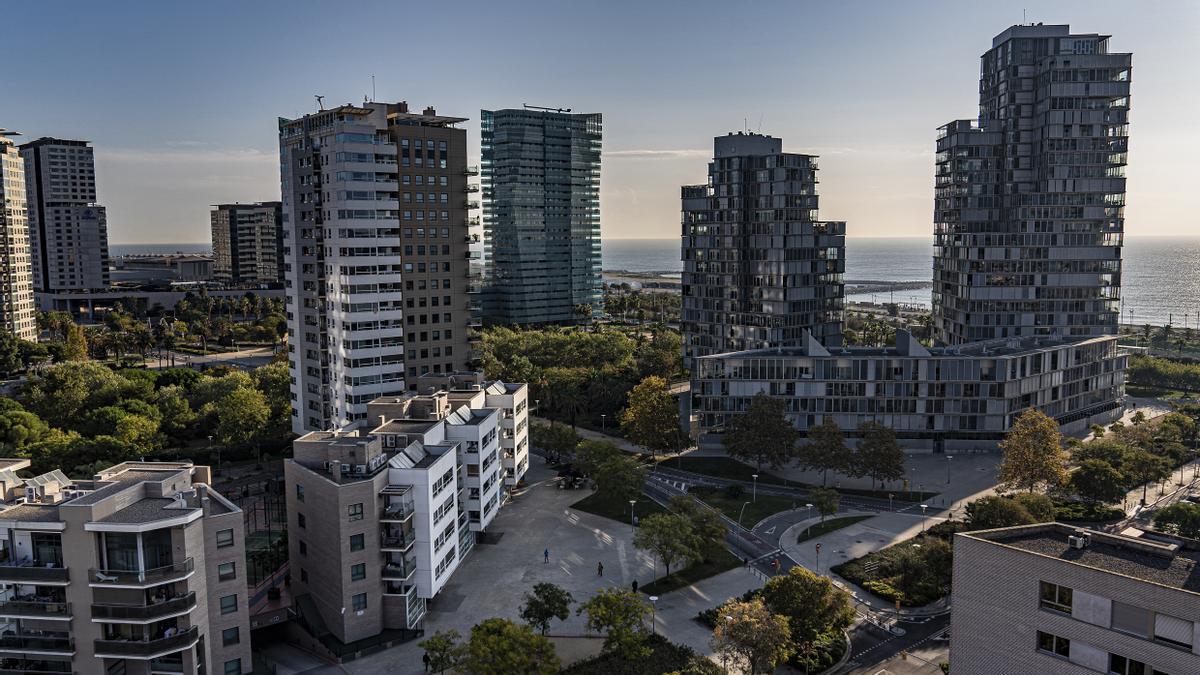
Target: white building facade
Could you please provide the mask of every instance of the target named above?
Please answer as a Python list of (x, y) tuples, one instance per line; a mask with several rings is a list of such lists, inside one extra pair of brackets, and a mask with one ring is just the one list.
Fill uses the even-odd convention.
[(22, 339), (33, 340), (37, 336), (32, 285), (32, 276), (24, 163), (15, 145), (9, 137), (15, 133), (0, 129), (0, 327)]

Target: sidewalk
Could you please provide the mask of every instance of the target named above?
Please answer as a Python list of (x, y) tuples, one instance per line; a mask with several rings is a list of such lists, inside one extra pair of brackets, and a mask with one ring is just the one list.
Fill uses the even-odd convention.
[(655, 604), (655, 629), (673, 642), (688, 645), (703, 655), (711, 655), (713, 651), (710, 645), (711, 629), (695, 620), (701, 610), (719, 606), (730, 599), (739, 597), (746, 592), (763, 585), (763, 579), (744, 567), (739, 567), (700, 581), (692, 585), (661, 595)]

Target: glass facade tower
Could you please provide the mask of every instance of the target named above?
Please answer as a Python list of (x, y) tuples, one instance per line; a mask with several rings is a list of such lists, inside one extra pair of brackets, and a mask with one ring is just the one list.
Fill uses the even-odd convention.
[(585, 307), (596, 313), (602, 306), (601, 255), (599, 196), (602, 124), (602, 114), (576, 114), (536, 109), (509, 109), (481, 112), (481, 164), (487, 285), (483, 300), (484, 320), (494, 324), (530, 325), (571, 323), (589, 319)]

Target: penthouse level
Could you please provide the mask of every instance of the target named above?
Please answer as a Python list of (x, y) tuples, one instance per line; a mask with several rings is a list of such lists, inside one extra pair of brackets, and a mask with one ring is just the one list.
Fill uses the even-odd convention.
[(0, 509), (0, 655), (6, 672), (119, 673), (146, 675), (153, 673), (220, 673), (234, 675), (251, 672), (243, 516), (237, 507), (209, 488), (210, 469), (186, 463), (126, 462), (100, 472), (89, 479), (71, 479), (58, 470), (26, 480), (16, 474), (29, 466), (28, 459), (0, 459), (0, 492), (6, 504)]
[(1029, 337), (987, 341), (953, 347), (925, 348), (906, 331), (897, 330), (895, 347), (826, 348), (809, 336), (801, 346), (720, 354), (699, 358), (694, 393), (701, 433), (714, 442), (729, 419), (745, 410), (756, 393), (763, 392), (785, 400), (790, 420), (803, 432), (828, 417), (851, 435), (863, 422), (874, 421), (894, 429), (902, 444), (911, 450), (939, 452), (953, 450), (994, 449), (1021, 411), (1033, 407), (1056, 419), (1064, 433), (1085, 433), (1092, 423), (1107, 423), (1121, 416), (1126, 355), (1119, 352), (1115, 336), (1075, 339)]

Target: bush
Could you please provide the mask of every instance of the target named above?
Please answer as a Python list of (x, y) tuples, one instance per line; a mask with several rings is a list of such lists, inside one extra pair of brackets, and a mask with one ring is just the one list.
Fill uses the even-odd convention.
[(744, 486), (737, 484), (731, 484), (726, 487), (725, 492), (727, 497), (733, 499), (740, 498), (744, 493)]
[(716, 669), (705, 670), (704, 659), (688, 646), (671, 643), (660, 635), (647, 636), (646, 645), (652, 649), (650, 655), (632, 662), (614, 654), (603, 654), (571, 665), (561, 671), (562, 675), (638, 675), (649, 674), (658, 675), (693, 668), (695, 672), (705, 673), (710, 672), (717, 673)]
[(1078, 501), (1064, 501), (1055, 502), (1056, 519), (1060, 521), (1085, 522), (1115, 522), (1125, 517), (1125, 512), (1118, 508), (1109, 507), (1101, 504), (1096, 504)]
[(903, 603), (904, 595), (902, 592), (895, 588), (887, 580), (867, 580), (863, 585), (864, 589), (878, 596), (887, 600), (894, 601), (900, 599)]

